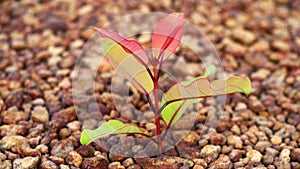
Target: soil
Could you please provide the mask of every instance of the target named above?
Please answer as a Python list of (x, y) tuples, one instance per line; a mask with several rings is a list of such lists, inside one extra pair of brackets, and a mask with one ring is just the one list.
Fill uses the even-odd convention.
[[(96, 1), (58, 1), (24, 1), (18, 2), (0, 1), (0, 159), (0, 168), (7, 169), (13, 168), (18, 169), (40, 168), (45, 169), (70, 169), (83, 168), (88, 169), (157, 168), (163, 169), (174, 168), (187, 169), (217, 168), (219, 169), (236, 168), (300, 169), (300, 163), (300, 15), (300, 1), (277, 0), (273, 1), (253, 1), (248, 0), (182, 1), (160, 0), (132, 1), (122, 0), (117, 2), (104, 0)], [(192, 130), (177, 146), (160, 156), (149, 158), (128, 158), (111, 155), (95, 144), (84, 146), (80, 144), (79, 140), (83, 125), (78, 118), (73, 105), (71, 77), (75, 62), (80, 53), (84, 43), (94, 33), (87, 27), (104, 25), (117, 18), (128, 13), (159, 11), (169, 12), (183, 11), (187, 19), (199, 27), (216, 47), (226, 73), (230, 75), (249, 76), (252, 82), (253, 90), (249, 96), (238, 94), (228, 95), (225, 111), (216, 127), (198, 125), (206, 120), (208, 108), (204, 103), (199, 111), (197, 121)], [(91, 111), (97, 105), (105, 113), (104, 119), (119, 118), (119, 113), (103, 98), (109, 98), (107, 75), (99, 77), (97, 90), (99, 90), (99, 104), (90, 106)], [(197, 72), (198, 59), (189, 54), (182, 54)], [(140, 96), (135, 96), (135, 102), (142, 110), (149, 108)], [(153, 132), (153, 125), (150, 120), (144, 127)], [(151, 120), (152, 114), (145, 113), (144, 117)], [(131, 112), (127, 112), (128, 116), (132, 116)], [(204, 129), (206, 134), (200, 135)], [(140, 147), (135, 147), (137, 152)]]

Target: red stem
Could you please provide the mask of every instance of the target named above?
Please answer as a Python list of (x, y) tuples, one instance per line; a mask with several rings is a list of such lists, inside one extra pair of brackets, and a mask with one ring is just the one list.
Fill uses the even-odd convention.
[(158, 148), (159, 154), (162, 154), (162, 139), (161, 134), (160, 117), (159, 109), (158, 96), (158, 85), (157, 70), (158, 69), (154, 68), (154, 101), (155, 115), (156, 131), (157, 136)]

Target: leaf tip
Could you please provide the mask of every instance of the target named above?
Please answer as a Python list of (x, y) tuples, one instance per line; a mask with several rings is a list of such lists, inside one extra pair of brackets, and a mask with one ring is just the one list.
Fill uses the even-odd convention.
[(84, 129), (81, 134), (80, 141), (81, 144), (83, 145), (87, 145), (91, 143), (91, 141), (90, 136), (89, 138), (87, 131), (88, 133), (87, 129)]
[(245, 77), (246, 88), (245, 86), (244, 90), (246, 95), (249, 95), (251, 93), (252, 89), (251, 82), (249, 78), (247, 77)]

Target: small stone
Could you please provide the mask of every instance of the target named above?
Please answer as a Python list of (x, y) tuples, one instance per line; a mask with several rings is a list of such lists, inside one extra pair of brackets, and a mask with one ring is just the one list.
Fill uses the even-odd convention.
[(60, 61), (61, 63), (62, 58), (58, 56), (53, 56), (48, 59), (48, 63), (47, 63), (49, 67), (56, 66)]
[(40, 105), (40, 106), (45, 104), (45, 102), (42, 98), (38, 98), (34, 100), (31, 102), (33, 105)]
[(268, 154), (267, 154), (263, 156), (262, 161), (263, 164), (268, 165), (272, 164), (274, 161), (274, 157), (272, 155)]
[(209, 139), (210, 143), (216, 145), (224, 145), (226, 142), (226, 137), (224, 135), (216, 133), (212, 134), (212, 135)]
[(4, 125), (0, 126), (0, 136), (13, 135), (25, 135), (25, 134), (27, 131), (26, 127), (23, 125), (19, 125), (11, 124), (9, 125)]
[(282, 137), (278, 136), (279, 135), (274, 135), (273, 137), (272, 135), (271, 142), (273, 144), (278, 145), (282, 143)]
[(96, 157), (88, 158), (84, 158), (82, 165), (82, 168), (85, 169), (106, 169), (108, 168), (108, 164), (109, 164), (107, 159), (103, 157), (98, 157), (98, 156)]
[(235, 110), (242, 110), (247, 109), (247, 105), (246, 104), (242, 102), (238, 102), (235, 108)]
[(13, 39), (11, 43), (13, 49), (20, 50), (26, 48), (26, 44), (24, 40), (22, 39)]
[(259, 151), (255, 150), (250, 150), (246, 155), (249, 160), (250, 161), (255, 163), (259, 163), (261, 161), (262, 157), (262, 155)]
[(146, 123), (146, 125), (145, 126), (148, 131), (153, 131), (151, 130), (155, 131), (156, 127), (157, 126), (153, 123)]
[(39, 157), (26, 157), (22, 159), (19, 158), (14, 160), (13, 163), (13, 168), (16, 169), (29, 169), (37, 167), (37, 166), (39, 162)]
[(235, 147), (235, 148), (242, 149), (243, 147), (243, 142), (240, 137), (235, 135), (232, 135), (228, 137), (227, 140), (228, 145), (231, 145)]
[(14, 152), (24, 156), (40, 156), (40, 152), (34, 149), (32, 149), (28, 143), (24, 141), (18, 143), (13, 147), (12, 148), (12, 152)]
[(68, 107), (70, 108), (63, 109), (56, 113), (52, 116), (52, 120), (50, 121), (57, 121), (63, 124), (64, 126), (67, 123), (72, 121), (76, 119), (77, 117), (77, 115), (75, 111), (74, 107)]
[(255, 80), (259, 80), (262, 81), (266, 79), (270, 74), (271, 72), (269, 70), (265, 69), (259, 69), (259, 70), (251, 74), (251, 79)]
[(286, 42), (279, 40), (275, 40), (274, 42), (273, 40), (272, 46), (273, 48), (283, 52), (289, 52), (290, 50), (290, 45)]
[(75, 150), (81, 155), (81, 156), (86, 157), (93, 155), (95, 151), (93, 147), (89, 146), (82, 146), (84, 145), (81, 146)]
[(239, 125), (233, 125), (231, 129), (231, 130), (234, 134), (239, 135), (241, 134), (241, 131), (239, 127), (237, 126)]
[(5, 103), (6, 107), (10, 108), (6, 111), (13, 111), (17, 110), (21, 108), (23, 102), (23, 98), (22, 95), (24, 95), (20, 92), (19, 91), (15, 92), (10, 92), (7, 96), (5, 100)]
[(280, 154), (279, 157), (280, 161), (283, 161), (285, 163), (290, 163), (290, 150), (288, 149), (283, 149)]
[(69, 152), (66, 158), (66, 161), (67, 163), (76, 167), (80, 167), (80, 166), (82, 162), (82, 158), (80, 154), (79, 155), (76, 151), (72, 151), (70, 152)]
[(34, 108), (31, 114), (33, 121), (41, 123), (44, 123), (49, 121), (49, 114), (46, 108), (41, 106), (38, 106), (34, 107)]
[(60, 82), (58, 86), (63, 89), (69, 89), (71, 86), (71, 82), (66, 78), (64, 79)]
[(233, 165), (228, 156), (221, 154), (219, 158), (217, 160), (210, 164), (209, 168), (212, 169), (229, 169), (233, 167)]
[(1, 112), (1, 118), (3, 123), (8, 124), (14, 124), (20, 121), (26, 121), (29, 117), (29, 113), (23, 111), (19, 111), (17, 107), (15, 106), (10, 108), (6, 111)]
[(12, 169), (13, 168), (11, 160), (3, 160), (5, 161), (1, 161), (0, 164), (0, 168), (3, 169)]
[(42, 168), (40, 169), (59, 169), (59, 167), (53, 162), (49, 160), (46, 160), (42, 162), (40, 167)]
[(270, 142), (266, 141), (261, 141), (257, 142), (255, 146), (254, 147), (254, 148), (262, 153), (264, 152), (267, 147), (271, 147), (272, 144)]
[(273, 156), (277, 156), (279, 153), (276, 149), (269, 147), (267, 147), (266, 150), (266, 154), (269, 154)]
[(122, 162), (122, 164), (125, 168), (126, 166), (126, 168), (131, 166), (134, 165), (134, 162), (132, 158), (129, 158), (125, 160)]
[(51, 152), (52, 155), (63, 158), (66, 158), (69, 152), (73, 151), (74, 147), (73, 143), (67, 140), (62, 140), (62, 141), (55, 144), (52, 149)]
[(48, 152), (48, 147), (46, 145), (40, 144), (42, 145), (38, 145), (35, 149), (44, 154), (47, 154)]
[(59, 136), (62, 138), (68, 138), (66, 137), (70, 136), (71, 132), (70, 130), (66, 128), (62, 128), (59, 132)]
[(70, 169), (68, 165), (61, 164), (59, 165), (60, 169)]
[(0, 147), (3, 149), (10, 149), (14, 146), (20, 143), (25, 141), (26, 139), (25, 137), (17, 135), (11, 135), (3, 137), (0, 141)]
[(297, 161), (300, 162), (300, 148), (296, 148), (292, 150), (291, 154), (291, 158), (293, 161)]
[(209, 145), (207, 145), (203, 147), (200, 152), (200, 156), (203, 158), (204, 158), (208, 159), (206, 161), (210, 162), (215, 160), (218, 156), (221, 150), (221, 147), (219, 146)]
[(228, 53), (233, 55), (234, 56), (238, 56), (236, 57), (241, 56), (242, 56), (246, 54), (247, 50), (248, 49), (244, 46), (240, 44), (236, 43), (231, 43), (227, 45), (226, 48), (226, 52), (228, 52)]
[(234, 30), (233, 31), (233, 37), (238, 40), (244, 43), (245, 44), (251, 44), (254, 40), (255, 42), (256, 38), (255, 36), (252, 32), (242, 29), (238, 28)]
[(241, 157), (242, 159), (242, 157), (245, 153), (245, 151), (243, 150), (237, 150), (235, 149), (231, 151), (229, 155), (230, 160), (234, 162), (238, 161)]
[(113, 162), (109, 164), (108, 169), (125, 169), (125, 167), (120, 164), (122, 163), (118, 162)]
[(76, 131), (80, 130), (80, 127), (81, 125), (79, 121), (73, 121), (69, 123), (68, 122), (67, 127), (72, 131)]

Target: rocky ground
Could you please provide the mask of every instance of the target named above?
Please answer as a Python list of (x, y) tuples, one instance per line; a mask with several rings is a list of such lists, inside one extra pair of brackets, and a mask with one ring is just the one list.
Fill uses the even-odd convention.
[[(228, 0), (204, 1), (157, 1), (151, 0), (141, 1), (122, 1), (112, 2), (107, 0), (93, 1), (72, 1), (59, 0), (55, 1), (1, 1), (0, 20), (0, 125), (0, 169), (13, 168), (19, 169), (36, 168), (48, 169), (89, 168), (129, 169), (150, 168), (192, 168), (196, 169), (209, 168), (263, 168), (300, 169), (300, 164), (300, 11), (300, 1), (277, 0), (273, 1)], [(150, 11), (163, 11), (168, 12), (181, 11), (185, 12), (187, 19), (199, 27), (213, 43), (219, 52), (225, 71), (229, 74), (245, 75), (251, 78), (254, 92), (248, 97), (238, 93), (228, 97), (225, 112), (215, 129), (196, 124), (192, 131), (178, 145), (163, 156), (141, 159), (118, 157), (111, 155), (96, 145), (82, 146), (79, 141), (82, 125), (75, 112), (71, 95), (71, 76), (75, 60), (79, 55), (84, 42), (93, 34), (87, 27), (93, 25), (103, 25), (129, 12), (147, 12)], [(105, 119), (118, 118), (119, 114), (105, 103), (102, 98), (109, 97), (107, 80), (100, 78), (99, 85), (100, 109), (106, 113)], [(207, 108), (204, 104), (199, 113), (198, 123), (205, 121)], [(186, 60), (193, 62), (198, 61), (186, 55)], [(199, 134), (204, 130), (208, 131), (203, 136)], [(147, 129), (152, 130), (150, 122)]]

